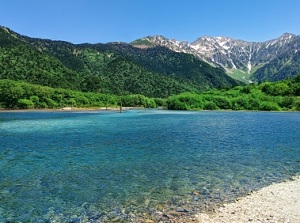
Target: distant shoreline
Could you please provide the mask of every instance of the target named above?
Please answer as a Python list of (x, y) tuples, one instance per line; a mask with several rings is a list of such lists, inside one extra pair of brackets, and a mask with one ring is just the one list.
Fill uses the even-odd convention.
[[(92, 111), (90, 112), (101, 111), (120, 111), (120, 107), (111, 107), (105, 108), (107, 107), (92, 108), (94, 107), (88, 108), (74, 108), (66, 107), (64, 108), (50, 109), (46, 108), (40, 109), (1, 109), (0, 107), (0, 113), (3, 112), (80, 112), (80, 111), (85, 112)], [(274, 111), (254, 110), (227, 110), (223, 109), (217, 110), (176, 110), (170, 109), (158, 108), (156, 109), (163, 110), (172, 111), (193, 112), (203, 112), (201, 111), (208, 112), (264, 112), (289, 113), (296, 113), (300, 112), (300, 111)], [(143, 110), (148, 108), (138, 107), (122, 107), (121, 111), (132, 110)]]
[(87, 109), (82, 108), (78, 109), (0, 109), (0, 112), (10, 112), (14, 113), (31, 112), (66, 112), (83, 111), (102, 111), (104, 110), (96, 109)]
[[(120, 111), (120, 108), (118, 107), (111, 107), (89, 108), (78, 108), (64, 107), (66, 108), (50, 109), (0, 109), (0, 112), (39, 112), (78, 112), (83, 111), (81, 112), (96, 111)], [(144, 108), (136, 107), (122, 107), (122, 111), (127, 110), (139, 109), (143, 109)]]

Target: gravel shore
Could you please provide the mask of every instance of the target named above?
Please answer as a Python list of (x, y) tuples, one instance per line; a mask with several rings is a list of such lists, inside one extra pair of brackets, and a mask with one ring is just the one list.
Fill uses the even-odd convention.
[(298, 176), (289, 181), (271, 185), (260, 190), (252, 193), (245, 197), (239, 199), (234, 203), (227, 204), (212, 213), (199, 213), (196, 217), (195, 222), (204, 223), (242, 223), (246, 222), (257, 223), (300, 223), (300, 176)]

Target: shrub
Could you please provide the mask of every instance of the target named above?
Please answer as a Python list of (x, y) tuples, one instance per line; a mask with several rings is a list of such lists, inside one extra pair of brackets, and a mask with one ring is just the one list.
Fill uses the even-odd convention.
[(217, 105), (212, 101), (208, 101), (204, 102), (204, 104), (203, 109), (206, 110), (218, 110), (219, 109)]
[(18, 107), (22, 109), (27, 109), (34, 108), (34, 104), (31, 100), (27, 99), (18, 99)]
[(260, 110), (267, 111), (280, 111), (281, 109), (277, 103), (268, 101), (266, 102), (262, 102), (262, 104), (260, 106)]

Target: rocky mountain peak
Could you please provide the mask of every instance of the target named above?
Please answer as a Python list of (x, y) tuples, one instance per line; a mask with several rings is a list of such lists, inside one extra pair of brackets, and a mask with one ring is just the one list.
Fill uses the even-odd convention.
[(141, 46), (147, 45), (147, 47), (159, 46), (163, 46), (168, 48), (176, 52), (180, 52), (196, 54), (190, 44), (186, 41), (179, 41), (175, 39), (169, 39), (161, 35), (156, 35), (154, 36), (148, 36), (131, 42), (131, 45), (141, 48)]
[(281, 39), (291, 39), (297, 37), (297, 35), (290, 33), (284, 33), (283, 35), (278, 38)]

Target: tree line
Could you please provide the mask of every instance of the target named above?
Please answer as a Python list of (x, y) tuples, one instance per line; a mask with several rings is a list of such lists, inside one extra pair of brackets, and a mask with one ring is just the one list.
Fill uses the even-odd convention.
[(239, 86), (229, 89), (211, 90), (201, 93), (192, 93), (190, 92), (172, 96), (167, 99), (167, 109), (184, 110), (217, 110), (221, 109), (228, 110), (252, 110), (275, 111), (300, 111), (300, 73), (296, 78), (277, 82), (266, 82), (258, 85), (254, 84), (246, 86)]
[(33, 109), (71, 107), (85, 108), (114, 107), (121, 106), (151, 108), (162, 107), (172, 110), (250, 110), (277, 111), (300, 111), (300, 74), (295, 78), (277, 82), (267, 82), (260, 84), (253, 84), (245, 86), (238, 86), (226, 89), (217, 89), (206, 91), (201, 93), (189, 92), (173, 95), (166, 98), (155, 98), (147, 97), (141, 94), (130, 94), (118, 95), (89, 92), (84, 92), (59, 88), (55, 88), (27, 83), (26, 82), (9, 80), (0, 80), (0, 108), (11, 109)]
[(9, 109), (46, 109), (44, 108), (52, 109), (66, 107), (83, 108), (116, 107), (121, 106), (136, 107), (155, 108), (157, 105), (155, 101), (160, 101), (155, 99), (146, 97), (139, 94), (135, 94), (120, 96), (117, 95), (77, 91), (59, 88), (53, 88), (39, 85), (31, 84), (25, 82), (9, 80), (0, 80), (0, 108)]

